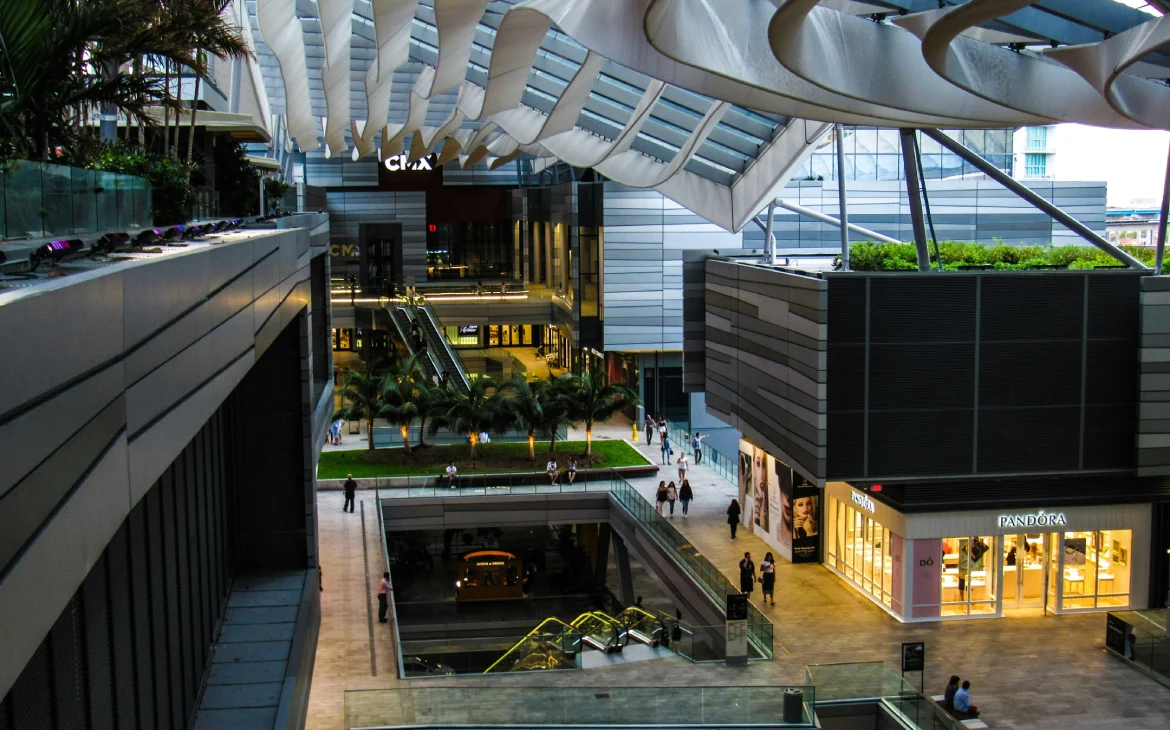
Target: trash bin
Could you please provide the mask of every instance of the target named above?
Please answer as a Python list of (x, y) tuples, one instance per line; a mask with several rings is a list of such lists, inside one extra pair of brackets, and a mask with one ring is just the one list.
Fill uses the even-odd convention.
[(793, 724), (800, 723), (803, 718), (803, 690), (799, 688), (789, 688), (785, 690), (783, 697), (783, 722)]

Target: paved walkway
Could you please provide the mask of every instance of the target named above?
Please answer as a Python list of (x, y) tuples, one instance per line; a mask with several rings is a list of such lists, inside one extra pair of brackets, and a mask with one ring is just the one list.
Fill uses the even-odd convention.
[[(369, 571), (364, 571), (360, 516), (340, 514), (341, 493), (324, 491), (317, 496), (324, 585), (321, 632), (310, 703), (308, 728), (343, 728), (343, 691), (404, 686), (510, 685), (616, 687), (803, 684), (805, 665), (882, 660), (896, 667), (902, 641), (925, 640), (927, 649), (926, 694), (938, 694), (952, 672), (971, 680), (973, 698), (990, 727), (1044, 730), (1163, 730), (1170, 726), (1170, 691), (1104, 652), (1104, 614), (1035, 618), (1012, 618), (906, 625), (888, 615), (821, 565), (791, 565), (780, 559), (777, 568), (777, 606), (760, 607), (775, 625), (776, 659), (770, 662), (754, 662), (742, 669), (716, 664), (692, 664), (678, 657), (577, 672), (517, 674), (493, 678), (473, 677), (402, 682), (394, 676), (390, 627), (374, 623), (377, 676), (371, 674), (364, 573), (369, 572), (372, 589), (380, 572), (381, 551), (371, 493), (359, 491), (359, 501), (365, 501)], [(763, 541), (742, 529), (734, 543), (729, 537), (724, 513), (736, 487), (703, 466), (692, 467), (691, 480), (696, 498), (686, 519), (676, 514), (673, 524), (729, 577), (737, 575), (736, 564), (745, 549), (758, 561), (769, 548)], [(595, 427), (594, 439), (630, 439), (628, 420)], [(651, 499), (658, 477), (633, 481), (641, 493)], [(647, 448), (643, 438), (637, 448), (658, 463), (658, 445)], [(673, 465), (659, 472), (665, 478), (677, 478)], [(575, 429), (569, 438), (584, 438)]]

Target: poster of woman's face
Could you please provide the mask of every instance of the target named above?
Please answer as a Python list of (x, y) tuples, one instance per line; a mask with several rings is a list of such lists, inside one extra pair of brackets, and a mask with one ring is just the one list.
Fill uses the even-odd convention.
[(745, 499), (751, 496), (752, 492), (753, 459), (751, 453), (740, 450), (739, 456), (739, 502), (744, 503)]
[(819, 498), (815, 496), (802, 496), (794, 499), (792, 504), (793, 522), (793, 534), (796, 539), (816, 536), (818, 532), (818, 506)]

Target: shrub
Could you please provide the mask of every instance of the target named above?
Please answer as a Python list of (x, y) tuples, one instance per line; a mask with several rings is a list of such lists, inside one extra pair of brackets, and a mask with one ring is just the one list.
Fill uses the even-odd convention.
[[(1088, 245), (1052, 246), (1010, 246), (998, 241), (993, 247), (969, 242), (943, 241), (938, 244), (944, 270), (960, 270), (964, 267), (993, 266), (995, 270), (1023, 270), (1041, 267), (1059, 266), (1075, 270), (1083, 270), (1101, 267), (1116, 267), (1120, 263), (1104, 251)], [(850, 246), (851, 269), (858, 271), (893, 271), (914, 270), (918, 269), (915, 246), (909, 243), (890, 243), (858, 242)], [(1153, 264), (1154, 250), (1150, 247), (1120, 246), (1123, 250), (1149, 266)], [(930, 253), (932, 264), (938, 265), (932, 246)]]

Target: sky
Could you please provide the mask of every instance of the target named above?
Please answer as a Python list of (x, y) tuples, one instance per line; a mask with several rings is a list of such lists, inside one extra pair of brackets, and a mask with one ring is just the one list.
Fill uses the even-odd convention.
[(1170, 132), (1157, 131), (1116, 130), (1076, 124), (1060, 124), (1054, 132), (1055, 138), (1051, 145), (1055, 151), (1051, 172), (1059, 181), (1105, 181), (1107, 185), (1107, 206), (1112, 207), (1129, 207), (1134, 200), (1155, 201), (1154, 205), (1160, 204), (1166, 171), (1168, 146), (1170, 146)]

